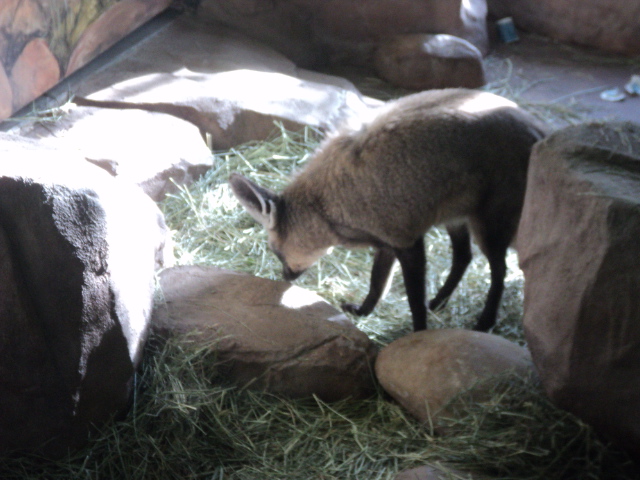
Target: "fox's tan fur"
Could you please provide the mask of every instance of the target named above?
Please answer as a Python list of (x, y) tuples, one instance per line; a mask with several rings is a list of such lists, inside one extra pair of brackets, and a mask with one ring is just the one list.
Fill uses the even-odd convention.
[[(260, 206), (258, 201), (243, 200), (239, 175), (231, 178), (232, 187), (247, 209), (268, 228), (271, 246), (283, 262), (289, 277), (294, 277), (308, 267), (332, 245), (341, 244), (349, 246), (372, 245), (400, 259), (406, 283), (408, 279), (402, 252), (418, 249), (425, 232), (435, 224), (449, 225), (452, 236), (464, 237), (465, 224), (469, 226), (480, 246), (491, 262), (499, 263), (516, 232), (525, 191), (529, 155), (533, 144), (545, 135), (545, 129), (531, 116), (506, 99), (489, 93), (462, 89), (425, 91), (389, 103), (371, 122), (358, 131), (343, 132), (328, 138), (320, 147), (308, 164), (279, 195), (260, 189), (272, 203)], [(416, 312), (412, 306), (415, 328), (424, 328), (416, 320)], [(361, 313), (357, 307), (349, 306), (349, 310)], [(483, 330), (491, 319), (484, 319)]]

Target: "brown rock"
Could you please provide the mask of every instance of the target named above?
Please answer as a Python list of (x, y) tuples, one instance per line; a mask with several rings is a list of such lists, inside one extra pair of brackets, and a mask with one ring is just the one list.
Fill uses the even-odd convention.
[(640, 37), (638, 29), (638, 20), (640, 16), (640, 3), (623, 0), (613, 0), (605, 2), (598, 0), (544, 0), (533, 2), (529, 0), (488, 0), (487, 3), (491, 14), (497, 18), (513, 17), (517, 26), (529, 31), (541, 34), (562, 42), (567, 42), (594, 47), (607, 51), (632, 56), (640, 55)]
[(269, 280), (212, 267), (189, 266), (166, 269), (159, 275), (165, 303), (157, 307), (153, 320), (155, 329), (163, 336), (174, 336), (197, 331), (204, 346), (216, 340), (216, 352), (229, 379), (238, 384), (293, 397), (307, 397), (314, 394), (326, 401), (332, 401), (350, 397), (363, 397), (374, 393), (374, 383), (372, 369), (376, 349), (367, 336), (352, 325), (344, 315), (315, 294), (286, 282)]
[(199, 4), (198, 17), (230, 25), (264, 42), (282, 52), (298, 64), (305, 67), (311, 67), (328, 62), (339, 62), (370, 66), (375, 47), (381, 39), (403, 33), (420, 32), (446, 33), (466, 39), (484, 53), (488, 52), (488, 38), (486, 28), (486, 16), (487, 10), (485, 0), (457, 1), (427, 0), (383, 0), (372, 2), (355, 2), (351, 0), (331, 0), (319, 2), (314, 0), (289, 0), (277, 2), (265, 2), (241, 0), (222, 2), (214, 0), (204, 0)]
[(394, 37), (382, 43), (377, 49), (374, 60), (376, 71), (379, 76), (392, 84), (403, 88), (419, 90), (455, 87), (477, 88), (485, 84), (485, 78), (482, 55), (478, 49), (469, 42), (460, 38), (444, 34), (435, 35), (419, 34), (405, 34)]
[(13, 66), (10, 77), (13, 93), (13, 109), (17, 110), (42, 94), (55, 85), (60, 80), (60, 69), (57, 61), (49, 49), (46, 40), (42, 38), (35, 38), (26, 45)]
[(535, 147), (530, 164), (528, 185), (518, 238), (519, 257), (525, 278), (524, 323), (526, 337), (545, 390), (553, 401), (591, 424), (640, 458), (640, 352), (640, 242), (640, 126), (630, 123), (593, 123), (567, 128), (556, 133)]
[(138, 110), (118, 110), (79, 107), (73, 108), (54, 123), (37, 123), (24, 126), (17, 131), (25, 138), (35, 139), (51, 148), (76, 151), (89, 161), (103, 168), (113, 175), (138, 185), (154, 200), (159, 201), (168, 193), (177, 191), (177, 185), (186, 185), (198, 178), (213, 166), (213, 157), (196, 127), (189, 123), (169, 115)]
[(172, 0), (122, 0), (113, 5), (108, 9), (84, 31), (74, 49), (68, 62), (65, 74), (67, 76), (83, 66), (98, 55), (110, 47), (123, 37), (166, 8)]
[(120, 183), (99, 169), (73, 157), (73, 153), (42, 150), (33, 144), (20, 148), (3, 149), (0, 176), (0, 343), (0, 452), (20, 450), (51, 456), (64, 455), (87, 442), (90, 429), (103, 424), (127, 408), (135, 369), (141, 357), (141, 348), (145, 339), (154, 291), (154, 272), (159, 262), (166, 228), (157, 207), (135, 187)]
[(391, 343), (380, 352), (376, 361), (375, 370), (380, 384), (395, 400), (421, 421), (437, 423), (437, 416), (450, 416), (454, 414), (453, 410), (444, 407), (459, 394), (482, 382), (481, 386), (474, 390), (475, 399), (480, 402), (491, 390), (493, 383), (488, 379), (513, 369), (517, 374), (528, 375), (531, 370), (531, 363), (529, 354), (526, 349), (495, 335), (465, 330), (428, 330), (410, 334)]

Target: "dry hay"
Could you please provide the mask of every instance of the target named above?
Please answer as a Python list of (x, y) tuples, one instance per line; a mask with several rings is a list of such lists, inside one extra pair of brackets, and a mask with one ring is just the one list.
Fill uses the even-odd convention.
[(3, 480), (80, 479), (176, 480), (184, 479), (233, 480), (345, 480), (350, 479), (393, 480), (399, 471), (427, 464), (442, 464), (489, 478), (529, 480), (550, 479), (576, 479), (621, 480), (635, 478), (624, 469), (628, 461), (623, 455), (603, 444), (585, 424), (549, 404), (533, 380), (505, 376), (490, 401), (480, 404), (469, 402), (461, 419), (450, 421), (446, 435), (434, 435), (429, 427), (414, 420), (381, 393), (367, 400), (349, 400), (328, 404), (316, 398), (295, 401), (232, 387), (216, 375), (216, 359), (209, 348), (194, 347), (188, 337), (166, 344), (161, 350), (150, 346), (141, 371), (136, 378), (136, 395), (132, 409), (126, 419), (116, 422), (95, 435), (89, 447), (68, 458), (55, 462), (43, 463), (39, 458), (26, 456), (2, 458), (0, 476)]

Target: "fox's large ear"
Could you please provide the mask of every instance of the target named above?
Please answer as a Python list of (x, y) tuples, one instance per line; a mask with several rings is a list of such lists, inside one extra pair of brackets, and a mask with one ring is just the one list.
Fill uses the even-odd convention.
[(273, 229), (276, 225), (276, 206), (278, 202), (278, 195), (265, 188), (259, 186), (243, 176), (237, 173), (232, 173), (229, 179), (229, 182), (233, 192), (240, 202), (252, 217), (260, 223), (267, 229)]

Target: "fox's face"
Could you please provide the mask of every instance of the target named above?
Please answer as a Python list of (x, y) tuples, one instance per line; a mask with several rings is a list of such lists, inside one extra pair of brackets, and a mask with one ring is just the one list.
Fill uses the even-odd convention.
[(283, 279), (290, 281), (297, 278), (321, 257), (326, 254), (331, 246), (335, 244), (333, 236), (324, 222), (320, 220), (310, 211), (298, 211), (292, 215), (292, 205), (286, 205), (281, 197), (271, 191), (257, 185), (239, 174), (233, 173), (230, 178), (230, 184), (235, 195), (251, 216), (265, 227), (268, 233), (269, 246), (283, 264)]
[(291, 235), (286, 235), (284, 240), (276, 228), (268, 231), (269, 241), (269, 246), (283, 264), (283, 279), (290, 281), (295, 280), (310, 267), (320, 258), (327, 253), (329, 248), (321, 245), (314, 245), (313, 242), (305, 242), (304, 239), (296, 238)]

